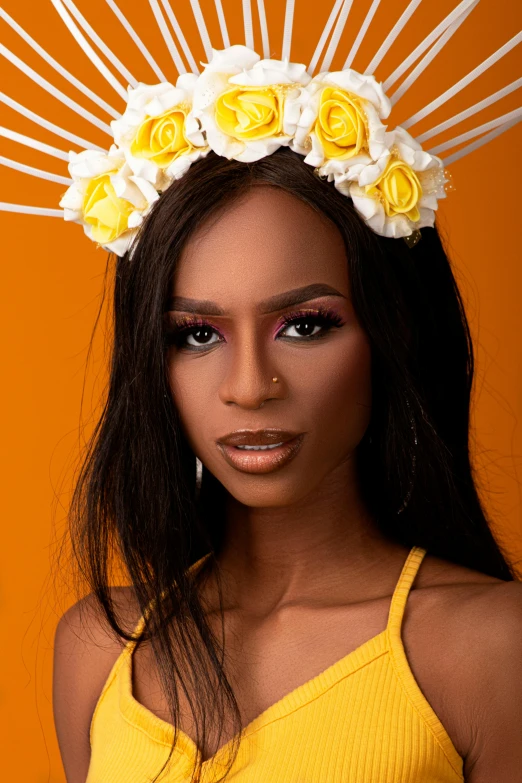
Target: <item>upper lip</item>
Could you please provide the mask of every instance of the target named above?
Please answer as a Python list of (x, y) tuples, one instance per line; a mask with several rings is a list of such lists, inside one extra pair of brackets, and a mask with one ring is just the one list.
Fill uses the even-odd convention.
[(239, 445), (269, 445), (288, 441), (294, 439), (300, 433), (274, 428), (257, 430), (238, 430), (230, 433), (218, 439), (218, 443), (236, 446)]

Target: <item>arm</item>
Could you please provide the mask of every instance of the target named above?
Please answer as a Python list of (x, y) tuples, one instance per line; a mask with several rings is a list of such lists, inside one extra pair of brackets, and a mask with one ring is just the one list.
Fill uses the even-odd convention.
[[(90, 745), (89, 736), (90, 724), (95, 706), (112, 667), (122, 649), (122, 643), (103, 620), (91, 594), (68, 609), (57, 624), (54, 642), (53, 677), (53, 709), (55, 726), (67, 783), (85, 783), (90, 761)], [(113, 588), (113, 597), (118, 606), (128, 610), (130, 603), (130, 589), (124, 588)]]
[(491, 591), (483, 607), (483, 617), (478, 642), (478, 648), (474, 650), (472, 672), (469, 683), (473, 682), (474, 693), (470, 718), (470, 734), (471, 740), (464, 768), (466, 783), (522, 783), (522, 583), (510, 582), (497, 586)]

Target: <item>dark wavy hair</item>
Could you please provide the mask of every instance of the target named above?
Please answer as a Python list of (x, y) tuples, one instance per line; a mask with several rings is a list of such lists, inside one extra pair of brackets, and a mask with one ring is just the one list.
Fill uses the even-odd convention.
[[(142, 226), (134, 251), (117, 260), (114, 272), (113, 333), (108, 390), (101, 415), (82, 459), (69, 512), (69, 528), (78, 567), (91, 589), (95, 603), (117, 635), (131, 641), (134, 634), (124, 628), (111, 588), (111, 557), (117, 554), (141, 611), (151, 608), (137, 643), (151, 643), (175, 729), (174, 746), (179, 722), (178, 690), (173, 673), (185, 684), (182, 660), (186, 662), (196, 697), (190, 704), (197, 729), (197, 746), (204, 746), (209, 723), (222, 731), (227, 707), (237, 725), (227, 777), (243, 736), (240, 712), (222, 663), (222, 644), (209, 627), (197, 589), (211, 570), (217, 574), (221, 611), (222, 597), (217, 561), (225, 527), (225, 489), (207, 469), (199, 495), (196, 490), (196, 458), (185, 437), (168, 379), (163, 315), (172, 292), (173, 276), (184, 244), (199, 226), (258, 184), (282, 189), (328, 218), (339, 229), (346, 246), (354, 309), (371, 343), (373, 395), (371, 421), (357, 451), (361, 491), (382, 533), (392, 542), (425, 548), (431, 554), (506, 581), (517, 577), (490, 528), (477, 491), (469, 456), (470, 400), (473, 376), (472, 341), (461, 297), (437, 229), (423, 228), (421, 241), (411, 248), (401, 239), (387, 239), (372, 233), (349, 200), (285, 146), (273, 154), (248, 165), (209, 152), (163, 193)], [(208, 553), (200, 571), (187, 575), (190, 566)], [(154, 782), (171, 760), (172, 747)]]

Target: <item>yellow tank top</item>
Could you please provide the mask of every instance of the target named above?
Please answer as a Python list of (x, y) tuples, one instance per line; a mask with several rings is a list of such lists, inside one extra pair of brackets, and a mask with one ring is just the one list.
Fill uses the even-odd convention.
[[(454, 783), (464, 781), (463, 762), (444, 727), (418, 685), (409, 666), (401, 638), (401, 624), (409, 591), (427, 550), (414, 546), (409, 552), (392, 596), (386, 628), (313, 678), (294, 689), (247, 725), (238, 756), (227, 779), (236, 783)], [(167, 757), (173, 736), (173, 726), (162, 720), (134, 698), (132, 691), (132, 651), (136, 642), (129, 642), (114, 664), (94, 710), (90, 729), (91, 759), (86, 783), (146, 783), (157, 775)], [(199, 751), (192, 739), (181, 731), (171, 765), (158, 780), (162, 783), (184, 783), (189, 781), (191, 768)], [(224, 772), (231, 740), (204, 762), (199, 783), (212, 783)], [(135, 632), (142, 629), (143, 616)], [(204, 561), (203, 557), (190, 570)]]

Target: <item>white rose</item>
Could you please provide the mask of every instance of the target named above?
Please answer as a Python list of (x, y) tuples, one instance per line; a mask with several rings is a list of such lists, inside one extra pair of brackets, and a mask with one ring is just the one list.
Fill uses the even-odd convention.
[(343, 174), (354, 166), (363, 166), (380, 158), (385, 149), (385, 138), (386, 126), (381, 122), (390, 114), (391, 104), (380, 85), (373, 76), (362, 75), (351, 69), (317, 74), (302, 92), (299, 100), (301, 114), (291, 148), (298, 153), (306, 156), (304, 162), (320, 169), (320, 174), (325, 176)]
[(191, 163), (208, 153), (208, 148), (199, 124), (191, 114), (193, 89), (197, 79), (197, 74), (187, 73), (179, 76), (175, 86), (169, 83), (150, 85), (140, 83), (136, 88), (128, 87), (128, 104), (120, 119), (110, 122), (117, 145), (124, 150), (126, 160), (135, 175), (147, 180), (159, 190), (164, 190), (174, 178), (178, 178), (187, 170)]
[(399, 127), (386, 135), (386, 150), (378, 161), (360, 169), (354, 182), (349, 174), (335, 176), (335, 185), (342, 192), (352, 198), (354, 205), (375, 232), (386, 237), (405, 237), (426, 226), (434, 226), (438, 200), (446, 196), (444, 187), (446, 180), (442, 160), (422, 150), (421, 145), (403, 128)]
[(144, 217), (158, 198), (159, 194), (150, 182), (133, 174), (132, 170), (126, 162), (124, 152), (113, 145), (108, 153), (91, 150), (86, 150), (80, 153), (70, 152), (69, 171), (74, 181), (60, 201), (60, 205), (64, 210), (64, 220), (80, 223), (88, 237), (106, 249), (121, 256), (128, 250)]
[(198, 78), (193, 95), (193, 115), (200, 121), (210, 148), (220, 155), (245, 162), (252, 162), (272, 153), (281, 146), (290, 144), (301, 112), (297, 101), (303, 87), (310, 82), (311, 78), (303, 64), (269, 59), (261, 60), (253, 50), (241, 45), (235, 45), (223, 50), (213, 50), (213, 58)]

